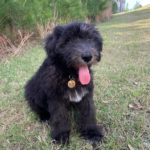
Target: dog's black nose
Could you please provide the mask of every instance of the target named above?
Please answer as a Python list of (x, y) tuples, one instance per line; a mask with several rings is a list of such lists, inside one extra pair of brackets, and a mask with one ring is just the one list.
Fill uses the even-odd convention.
[(88, 63), (92, 58), (92, 56), (90, 55), (83, 55), (82, 58), (84, 61)]

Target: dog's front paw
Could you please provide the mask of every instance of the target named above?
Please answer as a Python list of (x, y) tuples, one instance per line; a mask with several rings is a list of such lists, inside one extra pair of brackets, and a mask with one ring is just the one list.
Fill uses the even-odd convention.
[(52, 136), (52, 138), (54, 141), (54, 143), (63, 144), (68, 144), (69, 142), (69, 132), (64, 132), (60, 133), (58, 135), (54, 136)]
[(81, 135), (84, 139), (89, 140), (94, 143), (97, 142), (103, 141), (102, 140), (103, 136), (104, 138), (104, 134), (102, 128), (103, 127), (97, 126), (93, 127), (90, 127), (84, 130), (84, 128), (81, 132)]

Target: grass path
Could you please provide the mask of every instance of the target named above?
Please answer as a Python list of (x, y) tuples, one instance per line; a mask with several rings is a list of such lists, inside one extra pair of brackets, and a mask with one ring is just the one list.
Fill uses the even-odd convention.
[[(105, 140), (98, 148), (102, 150), (126, 150), (132, 147), (136, 150), (141, 150), (148, 149), (148, 145), (150, 145), (150, 28), (150, 17), (147, 15), (150, 14), (150, 7), (132, 12), (116, 15), (108, 22), (107, 22), (97, 26), (101, 30), (104, 40), (104, 49), (102, 61), (100, 64), (94, 67), (95, 85), (95, 100), (97, 112), (97, 119), (104, 124), (107, 130)], [(19, 56), (0, 63), (0, 149), (3, 150), (49, 150), (67, 149), (74, 150), (91, 150), (92, 146), (88, 143), (80, 139), (77, 133), (73, 129), (71, 136), (71, 142), (68, 149), (67, 147), (59, 148), (62, 146), (52, 145), (49, 135), (49, 129), (48, 125), (42, 124), (37, 121), (35, 115), (27, 107), (23, 95), (23, 87), (25, 83), (36, 70), (44, 59), (45, 55), (41, 47), (36, 47)]]

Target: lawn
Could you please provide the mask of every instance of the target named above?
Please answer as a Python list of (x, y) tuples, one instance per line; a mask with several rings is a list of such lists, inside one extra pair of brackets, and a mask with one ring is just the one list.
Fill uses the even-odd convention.
[[(150, 6), (143, 9), (140, 9), (136, 11), (114, 15), (110, 21), (96, 25), (103, 35), (104, 43), (104, 48), (102, 62), (93, 67), (95, 80), (95, 95), (94, 95), (97, 113), (97, 118), (99, 123), (103, 123), (105, 127), (105, 138), (102, 144), (96, 149), (107, 150), (146, 150), (150, 149), (150, 28), (150, 18), (148, 14), (150, 14)], [(19, 56), (11, 57), (6, 60), (1, 62), (0, 67), (0, 149), (3, 150), (65, 150), (92, 150), (92, 146), (86, 141), (80, 139), (78, 132), (77, 134), (73, 128), (71, 135), (70, 144), (67, 148), (60, 145), (52, 145), (50, 137), (50, 129), (47, 124), (39, 123), (35, 115), (29, 109), (24, 99), (24, 90), (23, 88), (26, 82), (34, 73), (42, 62), (45, 56), (44, 50), (42, 50), (41, 46), (37, 46), (31, 48)]]

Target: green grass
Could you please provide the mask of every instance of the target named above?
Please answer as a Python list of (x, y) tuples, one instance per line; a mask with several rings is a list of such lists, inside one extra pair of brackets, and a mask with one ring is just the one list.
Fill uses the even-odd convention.
[[(144, 143), (150, 144), (150, 64), (150, 32), (149, 28), (150, 24), (150, 19), (148, 15), (150, 12), (150, 7), (145, 8), (140, 10), (114, 16), (109, 22), (103, 23), (98, 26), (102, 33), (104, 40), (104, 48), (102, 62), (94, 67), (95, 85), (95, 95), (94, 95), (97, 112), (97, 119), (105, 125), (106, 131), (105, 140), (98, 148), (102, 150), (127, 150), (129, 144), (136, 150), (141, 150), (145, 148)], [(45, 56), (45, 54), (41, 47), (35, 47), (16, 57), (10, 58), (6, 61), (1, 62), (0, 67), (0, 150), (18, 150), (22, 149), (27, 150), (56, 150), (60, 149), (67, 150), (67, 149), (74, 150), (91, 150), (92, 146), (85, 141), (80, 139), (77, 133), (73, 130), (71, 134), (71, 139), (69, 147), (62, 147), (59, 145), (53, 145), (49, 136), (50, 130), (48, 125), (39, 123), (34, 115), (27, 106), (23, 95), (24, 93), (23, 88), (26, 82), (33, 74), (42, 62)], [(142, 110), (134, 110), (129, 108), (127, 105), (139, 102), (143, 108)]]

